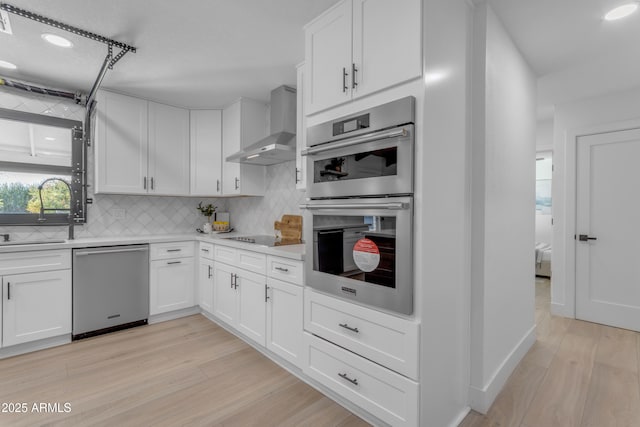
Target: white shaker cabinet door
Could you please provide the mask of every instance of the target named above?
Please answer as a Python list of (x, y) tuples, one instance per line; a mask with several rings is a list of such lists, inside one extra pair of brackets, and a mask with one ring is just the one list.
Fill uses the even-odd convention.
[(385, 0), (353, 0), (353, 48), (352, 83), (353, 97), (363, 96), (400, 83), (419, 77), (422, 72), (421, 0), (400, 0), (392, 2)]
[(222, 110), (191, 110), (190, 115), (190, 161), (191, 169), (190, 194), (194, 196), (214, 196), (222, 194)]
[(2, 308), (3, 319), (2, 342), (3, 347), (71, 333), (72, 310), (71, 305), (71, 270), (59, 270), (55, 271), (9, 275), (2, 277), (2, 292), (3, 297)]
[(237, 293), (233, 283), (235, 269), (225, 264), (214, 262), (213, 313), (216, 317), (230, 325), (235, 325), (237, 318)]
[(267, 348), (298, 367), (302, 368), (303, 312), (303, 287), (268, 278), (268, 295), (266, 315), (267, 319), (267, 329), (266, 344)]
[(95, 132), (95, 166), (96, 172), (95, 193), (134, 194), (146, 194), (148, 137), (148, 102), (142, 99), (101, 91), (97, 97)]
[(237, 329), (249, 338), (263, 346), (265, 345), (265, 340), (266, 328), (265, 324), (266, 308), (265, 304), (266, 296), (266, 280), (265, 276), (241, 270), (236, 270), (237, 277), (236, 282), (239, 302), (238, 309)]
[(149, 180), (148, 184), (149, 194), (182, 196), (189, 195), (190, 167), (189, 126), (189, 111), (179, 108), (153, 102), (149, 102)]
[(350, 0), (338, 4), (308, 25), (305, 30), (305, 75), (306, 85), (304, 89), (305, 95), (305, 113), (308, 115), (347, 101), (351, 99), (351, 86), (352, 48), (351, 39), (352, 17), (352, 5)]
[(192, 307), (195, 305), (194, 296), (194, 263), (193, 258), (181, 258), (177, 259), (172, 259), (152, 261), (150, 271), (150, 314), (153, 315), (172, 311)]
[(198, 303), (201, 309), (209, 313), (213, 313), (213, 301), (214, 269), (214, 261), (207, 259), (201, 257), (199, 261), (198, 282)]

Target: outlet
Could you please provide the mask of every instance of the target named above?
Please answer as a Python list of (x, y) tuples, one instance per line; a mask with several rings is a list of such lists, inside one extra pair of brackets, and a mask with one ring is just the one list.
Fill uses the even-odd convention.
[(125, 219), (126, 215), (126, 210), (121, 208), (114, 208), (110, 210), (110, 214), (116, 219), (121, 220)]

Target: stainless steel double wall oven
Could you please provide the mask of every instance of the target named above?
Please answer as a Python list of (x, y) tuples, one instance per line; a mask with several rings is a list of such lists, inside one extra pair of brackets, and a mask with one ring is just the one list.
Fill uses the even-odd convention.
[(305, 267), (308, 286), (355, 302), (405, 314), (413, 313), (413, 221), (415, 102), (414, 97), (406, 97), (362, 112), (311, 127), (307, 134), (307, 148), (303, 153), (307, 158), (308, 201), (304, 206), (304, 232), (308, 260)]

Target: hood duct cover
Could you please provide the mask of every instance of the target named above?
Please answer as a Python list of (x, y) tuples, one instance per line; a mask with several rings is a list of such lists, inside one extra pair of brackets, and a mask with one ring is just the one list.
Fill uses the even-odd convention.
[(258, 165), (271, 165), (295, 159), (296, 153), (296, 89), (286, 86), (281, 86), (271, 91), (270, 106), (270, 115), (271, 135), (254, 143), (240, 151), (226, 158), (228, 162), (244, 163)]

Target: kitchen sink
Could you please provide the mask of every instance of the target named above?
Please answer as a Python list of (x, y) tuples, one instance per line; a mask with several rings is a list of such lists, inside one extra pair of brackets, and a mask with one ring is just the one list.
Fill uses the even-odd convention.
[(0, 241), (0, 246), (15, 246), (41, 244), (55, 244), (64, 243), (67, 241), (63, 240), (34, 240), (32, 241), (14, 241), (4, 242)]

